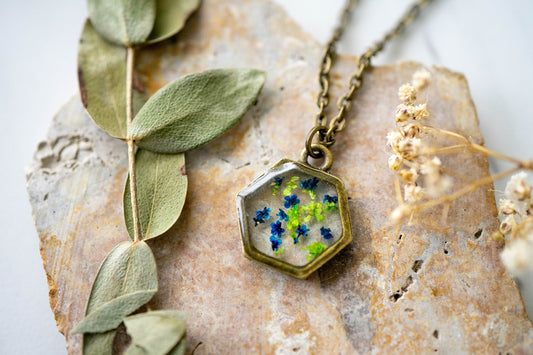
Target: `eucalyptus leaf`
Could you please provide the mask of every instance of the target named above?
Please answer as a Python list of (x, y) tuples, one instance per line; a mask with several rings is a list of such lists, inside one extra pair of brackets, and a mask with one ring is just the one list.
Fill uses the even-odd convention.
[(70, 334), (83, 333), (99, 333), (114, 329), (121, 323), (122, 319), (149, 301), (156, 292), (158, 286), (157, 273), (155, 259), (148, 245), (143, 241), (134, 243), (129, 241), (120, 244), (108, 254), (101, 267), (94, 282), (88, 302), (86, 312), (86, 317), (72, 330)]
[(150, 98), (138, 113), (130, 126), (130, 133), (139, 147), (152, 151), (162, 153), (174, 153), (188, 151), (210, 141), (226, 131), (236, 123), (254, 103), (265, 81), (266, 73), (253, 69), (214, 69), (186, 76), (169, 83)]
[(178, 1), (174, 0), (156, 0), (156, 16), (154, 25), (152, 31), (149, 36), (147, 42), (150, 43), (155, 43), (166, 39), (178, 33), (184, 26), (187, 19), (198, 7), (200, 3), (200, 0), (182, 0)]
[(88, 0), (88, 4), (89, 16), (98, 33), (112, 43), (128, 46), (144, 43), (152, 31), (154, 25), (156, 13), (156, 0)]
[[(137, 188), (137, 199), (139, 210), (142, 238), (144, 240), (154, 238), (162, 234), (174, 225), (181, 213), (185, 201), (187, 190), (187, 180), (184, 154), (159, 154), (140, 149), (136, 153), (135, 159)], [(130, 180), (128, 176), (123, 195), (124, 217), (130, 238), (134, 239), (133, 220), (130, 189)]]
[(173, 348), (168, 354), (169, 355), (185, 355), (186, 349), (186, 340), (184, 337), (178, 344), (178, 345)]
[(132, 339), (130, 347), (126, 350), (125, 355), (150, 355), (183, 354), (177, 351), (185, 351), (185, 340), (186, 324), (185, 318), (182, 312), (169, 311), (157, 311), (144, 313), (124, 318), (124, 323), (128, 333)]
[(116, 330), (112, 330), (104, 333), (85, 334), (83, 342), (83, 355), (112, 355), (113, 345), (114, 339), (116, 334)]
[[(80, 93), (83, 105), (97, 125), (103, 130), (114, 137), (123, 139), (127, 137), (126, 104), (126, 48), (113, 45), (106, 41), (97, 33), (89, 20), (87, 20), (82, 33), (78, 53), (78, 74)], [(143, 87), (134, 81), (133, 92), (133, 109), (134, 115), (146, 101)]]

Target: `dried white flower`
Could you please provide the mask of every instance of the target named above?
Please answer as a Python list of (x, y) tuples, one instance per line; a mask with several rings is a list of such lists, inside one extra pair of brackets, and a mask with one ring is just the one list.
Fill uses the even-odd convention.
[(514, 214), (517, 212), (515, 203), (511, 200), (506, 199), (504, 200), (500, 200), (499, 207), (499, 212), (500, 214), (509, 215)]
[(400, 224), (405, 218), (409, 217), (412, 211), (411, 207), (408, 205), (404, 204), (399, 206), (394, 209), (390, 216), (391, 221), (395, 224)]
[(418, 71), (417, 71), (413, 74), (412, 81), (413, 85), (417, 90), (421, 90), (424, 88), (429, 84), (431, 75), (427, 70), (423, 69)]
[(416, 90), (412, 85), (408, 84), (403, 84), (399, 89), (398, 94), (401, 101), (406, 102), (412, 102), (416, 100)]
[(402, 164), (403, 160), (401, 157), (395, 154), (393, 155), (391, 155), (388, 160), (389, 169), (393, 171), (398, 171)]
[(421, 120), (425, 118), (429, 117), (429, 113), (427, 110), (427, 104), (425, 103), (413, 107), (413, 118), (416, 120)]
[(421, 166), (420, 172), (424, 175), (433, 175), (437, 174), (440, 175), (440, 169), (442, 164), (440, 159), (438, 157), (434, 157), (434, 158), (430, 160), (426, 160)]
[(405, 139), (404, 138), (400, 132), (396, 131), (389, 131), (387, 135), (387, 144), (397, 151), (398, 150), (398, 146), (401, 140)]
[(527, 270), (533, 269), (533, 243), (532, 238), (520, 238), (514, 240), (506, 245), (505, 249), (502, 251), (501, 256), (502, 261), (508, 271), (515, 276), (519, 276)]
[(417, 157), (421, 149), (422, 144), (420, 139), (416, 138), (403, 138), (398, 144), (397, 149), (399, 154), (405, 159), (411, 160)]
[(519, 201), (523, 201), (531, 198), (531, 187), (527, 181), (527, 174), (524, 172), (520, 172), (520, 173), (513, 175), (510, 180), (507, 184), (505, 191), (506, 196), (511, 199)]
[(404, 169), (399, 172), (399, 174), (400, 178), (407, 182), (414, 183), (418, 178), (418, 173), (415, 169), (411, 168), (412, 169)]
[(405, 136), (406, 137), (410, 138), (414, 138), (419, 137), (421, 131), (419, 126), (416, 124), (412, 124), (413, 123), (406, 125), (407, 126), (401, 128), (401, 130)]
[(415, 110), (414, 106), (410, 104), (401, 104), (397, 107), (396, 114), (396, 121), (399, 122), (404, 122), (407, 120), (412, 119), (414, 118)]
[(404, 187), (404, 198), (406, 202), (413, 203), (418, 201), (422, 198), (423, 194), (423, 191), (421, 187), (416, 185), (415, 183), (407, 183)]
[(533, 198), (530, 198), (527, 202), (526, 200), (525, 212), (526, 216), (533, 216)]
[(426, 175), (424, 180), (426, 188), (426, 194), (430, 197), (435, 198), (446, 194), (453, 184), (452, 178), (448, 176), (444, 176), (439, 174), (440, 175)]
[(505, 235), (511, 233), (513, 229), (517, 227), (517, 222), (514, 216), (515, 215), (509, 215), (501, 222), (500, 227), (500, 232)]

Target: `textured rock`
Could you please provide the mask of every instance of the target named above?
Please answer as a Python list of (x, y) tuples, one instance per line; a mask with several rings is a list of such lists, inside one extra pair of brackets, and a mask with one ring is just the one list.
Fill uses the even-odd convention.
[[(345, 180), (355, 240), (346, 249), (306, 281), (297, 280), (242, 257), (235, 201), (236, 194), (260, 173), (283, 157), (297, 159), (315, 112), (316, 76), (321, 46), (300, 30), (280, 9), (266, 1), (206, 0), (178, 39), (153, 47), (139, 58), (140, 69), (150, 91), (183, 74), (214, 67), (245, 66), (267, 70), (268, 80), (256, 106), (227, 134), (208, 145), (186, 154), (190, 186), (184, 213), (168, 234), (149, 243), (156, 255), (161, 288), (150, 304), (151, 309), (180, 309), (190, 314), (187, 334), (189, 350), (200, 344), (195, 353), (302, 353), (428, 353), (436, 350), (451, 353), (533, 353), (533, 331), (514, 281), (505, 274), (498, 257), (499, 251), (486, 237), (497, 227), (494, 197), (488, 186), (451, 204), (446, 230), (420, 226), (399, 229), (390, 225), (387, 216), (395, 205), (394, 175), (388, 171), (384, 136), (393, 126), (393, 113), (398, 102), (396, 91), (420, 65), (411, 62), (375, 68), (366, 76), (364, 85), (348, 118), (348, 123), (334, 147), (335, 163), (331, 172)], [(103, 257), (118, 243), (129, 238), (123, 223), (121, 200), (127, 165), (125, 144), (103, 134), (83, 111), (79, 98), (75, 96), (55, 117), (46, 141), (39, 144), (33, 165), (28, 170), (28, 186), (50, 290), (50, 303), (60, 331), (65, 334), (69, 353), (80, 353), (82, 336), (68, 336), (71, 327), (82, 319), (91, 285)], [(437, 125), (460, 132), (482, 143), (475, 111), (464, 76), (432, 66), (433, 83), (425, 94)], [(466, 153), (447, 156), (443, 163), (460, 174), (476, 179), (489, 173), (487, 159)], [(341, 56), (333, 70), (334, 92), (338, 94), (355, 68), (353, 58)], [(439, 218), (438, 210), (428, 213), (426, 220)]]

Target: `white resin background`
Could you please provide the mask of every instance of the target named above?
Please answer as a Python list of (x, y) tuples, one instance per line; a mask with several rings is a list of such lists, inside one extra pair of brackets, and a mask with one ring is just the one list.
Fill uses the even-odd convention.
[[(38, 240), (25, 190), (24, 167), (30, 163), (37, 142), (42, 139), (53, 116), (77, 90), (76, 64), (77, 46), (83, 22), (87, 14), (85, 0), (57, 0), (50, 2), (33, 0), (11, 1), (2, 0), (0, 19), (1, 39), (0, 78), (2, 138), (0, 144), (3, 163), (0, 186), (2, 199), (0, 221), (3, 228), (0, 258), (0, 354), (66, 354), (64, 338), (57, 330), (48, 302), (48, 290), (39, 252)], [(487, 147), (520, 158), (533, 157), (533, 107), (530, 103), (533, 89), (533, 22), (529, 19), (533, 11), (533, 2), (528, 0), (490, 1), (436, 0), (406, 32), (402, 37), (391, 43), (373, 63), (377, 65), (402, 60), (416, 60), (428, 65), (438, 64), (463, 73), (468, 80)], [(411, 0), (361, 0), (340, 47), (340, 52), (358, 54), (382, 34), (405, 10)], [(323, 43), (327, 41), (344, 0), (275, 0), (307, 31)], [(506, 167), (491, 161), (492, 172), (500, 171)], [(529, 313), (533, 315), (533, 301), (529, 301)], [(497, 190), (503, 190), (502, 185), (496, 185)]]

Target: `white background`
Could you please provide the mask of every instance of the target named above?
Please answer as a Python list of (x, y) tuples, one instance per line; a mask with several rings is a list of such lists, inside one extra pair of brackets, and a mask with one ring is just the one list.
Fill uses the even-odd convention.
[[(47, 1), (31, 0), (3, 1), (0, 16), (0, 100), (1, 124), (0, 151), (2, 155), (0, 222), (3, 231), (0, 252), (0, 354), (66, 354), (64, 339), (58, 332), (48, 302), (48, 291), (39, 253), (39, 246), (25, 189), (24, 167), (30, 163), (37, 142), (42, 139), (54, 114), (77, 90), (76, 64), (77, 44), (86, 12), (85, 1), (61, 0)], [(533, 157), (533, 20), (533, 2), (526, 0), (489, 1), (475, 0), (441, 0), (429, 6), (400, 39), (394, 40), (373, 64), (391, 63), (400, 60), (416, 60), (428, 64), (438, 64), (466, 74), (488, 147), (519, 158)], [(356, 10), (340, 49), (344, 53), (358, 54), (384, 32), (405, 10), (411, 0), (363, 0)], [(276, 0), (307, 30), (325, 44), (335, 23), (343, 1)], [(503, 167), (492, 162), (492, 171), (499, 171)]]

